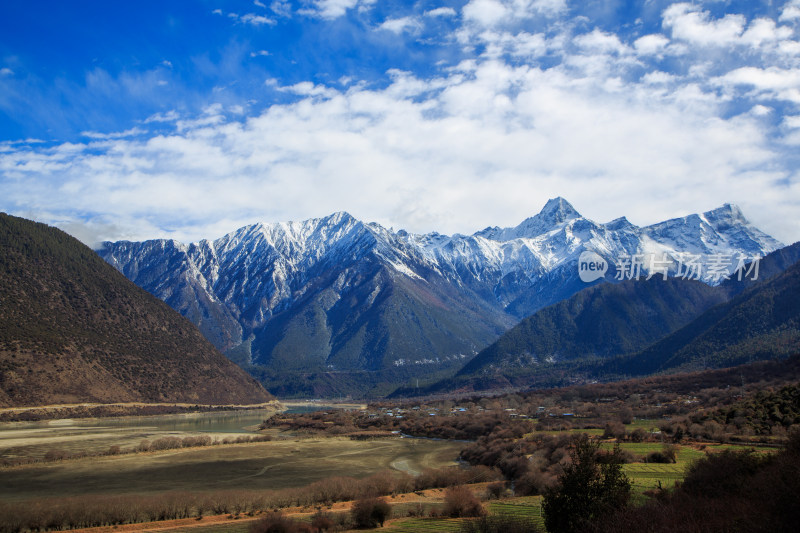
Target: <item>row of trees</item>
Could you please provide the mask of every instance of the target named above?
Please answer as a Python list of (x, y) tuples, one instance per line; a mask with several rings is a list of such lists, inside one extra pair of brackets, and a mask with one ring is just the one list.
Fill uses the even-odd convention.
[(291, 507), (302, 507), (331, 504), (338, 501), (349, 501), (435, 488), (445, 488), (471, 483), (495, 481), (502, 478), (498, 471), (484, 466), (469, 468), (452, 467), (425, 470), (417, 477), (388, 471), (380, 472), (366, 478), (332, 477), (302, 487), (263, 491), (247, 490), (233, 490), (197, 493), (187, 492), (172, 492), (154, 495), (121, 495), (117, 496), (93, 495), (43, 499), (27, 502), (0, 502), (0, 533), (15, 533), (108, 526), (224, 514), (254, 516), (265, 511)]

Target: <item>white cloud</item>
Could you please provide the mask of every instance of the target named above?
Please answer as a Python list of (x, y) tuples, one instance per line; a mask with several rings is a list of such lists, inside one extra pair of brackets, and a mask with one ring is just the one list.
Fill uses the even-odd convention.
[(146, 125), (148, 123), (159, 122), (174, 122), (180, 118), (177, 112), (173, 110), (163, 113), (159, 113), (152, 115), (143, 121)]
[(773, 19), (758, 18), (751, 22), (749, 26), (742, 36), (742, 41), (753, 47), (758, 47), (766, 43), (771, 43), (788, 39), (792, 37), (793, 31), (789, 28), (785, 26), (777, 26)]
[(653, 71), (649, 72), (642, 77), (642, 82), (647, 85), (653, 85), (668, 84), (676, 82), (677, 77), (671, 74), (661, 71)]
[(586, 52), (597, 54), (615, 54), (624, 55), (631, 52), (628, 46), (623, 44), (617, 35), (604, 32), (596, 28), (590, 33), (579, 35), (574, 39), (575, 43)]
[(698, 46), (747, 46), (757, 49), (765, 47), (775, 49), (789, 55), (796, 55), (798, 51), (798, 43), (792, 40), (794, 33), (792, 29), (786, 26), (778, 26), (774, 20), (767, 18), (757, 18), (747, 23), (747, 18), (740, 14), (727, 14), (721, 18), (713, 19), (709, 11), (701, 11), (699, 7), (686, 3), (678, 3), (669, 7), (664, 11), (662, 23), (665, 28), (671, 29), (673, 38)]
[(361, 4), (366, 4), (361, 0), (312, 0), (313, 8), (298, 11), (302, 14), (317, 16), (324, 19), (334, 19), (345, 15), (347, 11), (355, 8)]
[(759, 104), (752, 107), (750, 111), (753, 115), (758, 116), (766, 116), (770, 115), (773, 111), (773, 109), (763, 105)]
[(311, 82), (300, 82), (291, 86), (283, 87), (279, 87), (278, 90), (304, 96), (329, 98), (338, 94), (336, 90), (327, 87), (323, 85), (316, 85)]
[(784, 125), (789, 128), (794, 129), (800, 129), (800, 115), (793, 115), (784, 117)]
[(470, 0), (462, 10), (462, 15), (467, 22), (482, 27), (493, 27), (513, 22), (517, 22), (539, 16), (552, 17), (564, 12), (567, 8), (565, 0)]
[(262, 57), (269, 56), (271, 55), (269, 51), (265, 50), (259, 50), (250, 53), (250, 57)]
[(292, 8), (291, 4), (289, 0), (274, 0), (270, 5), (270, 10), (278, 16), (286, 18), (291, 17)]
[[(285, 103), (261, 110), (224, 99), (195, 116), (169, 111), (153, 115), (139, 125), (156, 133), (91, 133), (86, 143), (52, 145), (0, 144), (0, 180), (5, 208), (34, 205), (44, 216), (81, 225), (64, 211), (87, 213), (95, 227), (130, 238), (169, 236), (185, 240), (217, 236), (246, 223), (306, 218), (346, 209), (361, 218), (412, 231), (470, 232), (489, 225), (512, 225), (537, 211), (548, 197), (565, 196), (589, 217), (603, 221), (625, 214), (638, 225), (708, 209), (727, 201), (739, 203), (756, 224), (786, 241), (800, 239), (800, 176), (786, 154), (800, 143), (800, 120), (775, 100), (800, 104), (800, 51), (787, 28), (768, 19), (729, 14), (718, 17), (684, 2), (662, 12), (665, 34), (617, 34), (595, 28), (590, 20), (548, 19), (566, 8), (565, 3), (522, 0), (471, 0), (459, 15), (449, 7), (384, 21), (383, 28), (400, 34), (434, 15), (456, 28), (441, 39), (463, 45), (459, 64), (446, 63), (429, 76), (389, 68), (383, 86), (350, 77), (329, 83), (265, 80), (270, 92), (279, 90)], [(318, 0), (304, 13), (331, 20), (372, 4), (356, 0)], [(270, 52), (245, 50), (253, 58)]]
[(238, 19), (243, 23), (250, 24), (255, 26), (268, 25), (275, 25), (276, 21), (264, 16), (251, 13), (243, 15)]
[(511, 11), (504, 3), (499, 0), (471, 0), (463, 9), (463, 15), (466, 20), (477, 23), (482, 26), (492, 26), (510, 17)]
[(770, 98), (792, 102), (800, 105), (800, 68), (790, 69), (782, 69), (774, 67), (765, 68), (749, 67), (743, 67), (731, 71), (714, 81), (720, 85), (734, 88), (740, 86), (751, 87), (755, 90), (765, 94)]
[(122, 132), (103, 133), (88, 131), (81, 132), (82, 136), (97, 140), (119, 139), (122, 138), (136, 136), (145, 133), (145, 130), (138, 128), (132, 128)]
[(0, 69), (0, 76), (13, 76), (14, 74), (13, 70), (12, 70), (9, 68), (5, 67)]
[(255, 5), (262, 8), (266, 8), (266, 5), (258, 0), (254, 0), (254, 5)]
[[(758, 208), (770, 205), (771, 230), (782, 236), (800, 233), (792, 214), (800, 206), (792, 191), (779, 193), (774, 184), (782, 179), (796, 189), (795, 180), (773, 168), (774, 157), (758, 117), (748, 114), (724, 120), (717, 115), (717, 97), (691, 85), (668, 93), (653, 84), (618, 81), (625, 90), (612, 87), (604, 77), (574, 77), (568, 66), (545, 69), (485, 59), (465, 63), (436, 78), (422, 79), (394, 70), (390, 86), (379, 90), (356, 85), (344, 91), (306, 82), (279, 89), (298, 98), (294, 103), (272, 106), (259, 115), (231, 122), (221, 105), (209, 106), (201, 117), (180, 121), (174, 133), (144, 138), (110, 138), (101, 149), (94, 145), (63, 145), (53, 149), (26, 147), (0, 153), (0, 169), (6, 201), (21, 205), (35, 197), (41, 211), (55, 212), (65, 204), (78, 211), (114, 213), (126, 235), (141, 238), (168, 235), (186, 241), (209, 237), (256, 220), (278, 221), (322, 215), (345, 209), (359, 217), (415, 231), (471, 232), (489, 225), (512, 225), (537, 211), (548, 197), (564, 195), (589, 217), (604, 221), (624, 214), (639, 225), (710, 208), (725, 201), (738, 202), (758, 225)], [(607, 51), (619, 48), (612, 41), (588, 37)]]
[(657, 55), (663, 52), (671, 40), (660, 34), (649, 34), (639, 38), (634, 41), (634, 48), (638, 54), (647, 56), (650, 55)]
[(699, 7), (688, 3), (678, 3), (670, 6), (663, 12), (663, 27), (671, 29), (673, 38), (682, 40), (699, 45), (708, 45), (723, 46), (736, 43), (744, 31), (746, 20), (743, 15), (735, 14), (728, 14), (720, 19), (712, 19), (708, 11), (701, 11)]
[(389, 31), (398, 34), (403, 33), (403, 32), (420, 28), (420, 23), (416, 18), (408, 16), (394, 19), (388, 19), (379, 26), (379, 29)]
[(457, 16), (457, 12), (453, 8), (449, 7), (439, 7), (441, 8), (436, 8), (425, 12), (424, 15), (430, 17), (453, 17)]
[(800, 19), (800, 1), (796, 0), (791, 0), (785, 4), (781, 12), (779, 19), (781, 21), (792, 21)]
[(485, 43), (486, 47), (483, 56), (487, 58), (497, 58), (506, 54), (512, 57), (530, 59), (542, 56), (546, 54), (549, 46), (547, 40), (543, 34), (532, 34), (525, 32), (514, 34), (507, 32), (494, 32), (490, 30), (486, 30), (479, 35), (478, 39)]

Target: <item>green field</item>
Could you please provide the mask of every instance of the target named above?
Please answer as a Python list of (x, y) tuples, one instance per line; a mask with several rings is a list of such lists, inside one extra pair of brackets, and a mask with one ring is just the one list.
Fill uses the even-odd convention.
[[(541, 496), (512, 498), (490, 502), (485, 505), (490, 514), (511, 516), (532, 521), (543, 530), (544, 526), (541, 514)], [(408, 518), (392, 522), (386, 529), (393, 532), (424, 533), (430, 532), (437, 533), (458, 531), (463, 521), (469, 519), (435, 518)]]
[(544, 523), (541, 511), (542, 496), (535, 496), (533, 497), (525, 497), (515, 498), (489, 503), (488, 508), (490, 513), (493, 514), (510, 516), (531, 521), (544, 531)]
[(387, 531), (412, 533), (419, 532), (451, 532), (459, 530), (462, 519), (440, 518), (410, 518), (394, 522), (385, 528)]

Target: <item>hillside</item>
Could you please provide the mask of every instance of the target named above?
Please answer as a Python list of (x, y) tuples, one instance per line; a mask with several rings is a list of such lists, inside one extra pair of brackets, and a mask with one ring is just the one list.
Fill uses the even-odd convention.
[(549, 363), (563, 362), (588, 357), (610, 357), (637, 352), (655, 341), (685, 325), (708, 308), (726, 300), (723, 292), (700, 282), (670, 278), (666, 280), (655, 278), (650, 280), (628, 281), (618, 284), (606, 283), (589, 288), (568, 299), (546, 308), (525, 319), (481, 352), (457, 374), (466, 375), (495, 370), (512, 371)]
[(251, 378), (214, 348), (191, 323), (155, 297), (137, 287), (80, 242), (58, 229), (0, 213), (0, 406), (16, 406), (82, 402), (193, 402), (205, 404), (250, 404), (268, 401), (272, 397)]
[(784, 272), (762, 283), (754, 285), (729, 301), (710, 309), (686, 326), (649, 347), (633, 357), (610, 363), (607, 370), (637, 375), (676, 369), (685, 370), (731, 366), (757, 360), (788, 356), (800, 352), (800, 263), (795, 263)]

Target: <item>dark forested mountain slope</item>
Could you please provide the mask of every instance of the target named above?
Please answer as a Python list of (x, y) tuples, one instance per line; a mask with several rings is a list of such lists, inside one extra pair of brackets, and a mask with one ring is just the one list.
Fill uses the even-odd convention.
[(630, 358), (625, 358), (609, 365), (609, 370), (638, 375), (674, 369), (694, 369), (726, 367), (757, 360), (788, 356), (800, 352), (800, 263), (795, 263), (784, 272), (760, 284), (754, 285), (730, 300), (712, 308), (684, 327)]
[(628, 281), (618, 284), (606, 283), (583, 290), (570, 298), (546, 308), (525, 319), (480, 353), (458, 373), (464, 375), (496, 370), (516, 370), (589, 357), (611, 357), (636, 352), (685, 325), (708, 308), (725, 300), (724, 292), (700, 282), (670, 278), (664, 281), (659, 277), (650, 280)]

